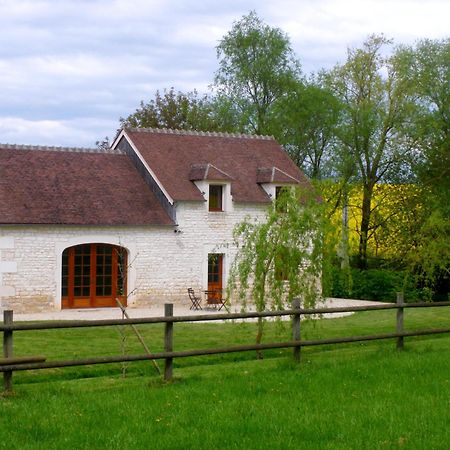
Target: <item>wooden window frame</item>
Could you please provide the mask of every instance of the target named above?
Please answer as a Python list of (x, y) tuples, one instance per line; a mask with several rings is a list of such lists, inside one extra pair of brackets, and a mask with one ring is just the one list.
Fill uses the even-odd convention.
[[(81, 308), (104, 307), (117, 307), (115, 298), (119, 298), (126, 306), (127, 276), (126, 271), (121, 277), (119, 272), (121, 264), (119, 261), (119, 251), (122, 258), (122, 265), (127, 271), (127, 252), (125, 248), (110, 244), (96, 243), (90, 243), (72, 246), (64, 250), (63, 255), (67, 251), (67, 281), (62, 280), (64, 276), (62, 273), (61, 299), (62, 303), (62, 308)], [(89, 246), (89, 295), (75, 295), (75, 278), (75, 257), (76, 249), (82, 246)], [(97, 252), (98, 246), (106, 246), (111, 248), (111, 275), (103, 274), (100, 275), (103, 279), (110, 275), (111, 279), (111, 295), (97, 295)], [(103, 261), (108, 255), (104, 253)], [(79, 286), (83, 289), (84, 283)], [(101, 267), (106, 267), (104, 262)], [(122, 294), (119, 290), (123, 290)], [(103, 289), (106, 286), (102, 285)]]
[[(224, 196), (225, 186), (221, 184), (209, 184), (208, 208), (209, 212), (224, 212)], [(212, 206), (212, 199), (216, 199), (217, 206)]]
[[(207, 290), (210, 291), (218, 290), (222, 291), (224, 287), (224, 264), (225, 254), (221, 253), (208, 253), (207, 258)], [(214, 267), (214, 271), (209, 270)]]

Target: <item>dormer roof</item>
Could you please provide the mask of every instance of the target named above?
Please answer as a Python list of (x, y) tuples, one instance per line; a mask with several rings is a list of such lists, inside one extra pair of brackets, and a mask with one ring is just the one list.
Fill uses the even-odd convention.
[(202, 180), (213, 181), (231, 181), (233, 178), (223, 171), (213, 165), (209, 163), (204, 164), (193, 164), (190, 171), (189, 178), (192, 181), (198, 181)]
[(299, 179), (295, 178), (277, 167), (274, 166), (270, 168), (257, 168), (257, 183), (262, 184), (262, 183), (283, 184), (298, 184), (301, 182)]

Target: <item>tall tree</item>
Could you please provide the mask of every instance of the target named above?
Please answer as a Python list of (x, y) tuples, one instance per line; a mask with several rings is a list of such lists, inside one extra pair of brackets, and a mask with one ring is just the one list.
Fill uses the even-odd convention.
[(267, 132), (269, 111), (275, 101), (288, 92), (292, 82), (300, 76), (299, 64), (295, 58), (287, 35), (279, 29), (268, 26), (253, 11), (234, 24), (232, 28), (223, 38), (217, 47), (217, 54), (219, 61), (219, 68), (215, 76), (215, 88), (220, 96), (228, 100), (231, 105), (238, 110), (241, 116), (240, 123), (245, 131), (263, 134)]
[(420, 151), (416, 167), (419, 180), (431, 188), (437, 196), (446, 196), (445, 205), (450, 208), (450, 53), (450, 38), (440, 40), (423, 40), (418, 42), (416, 46), (400, 47), (398, 51), (398, 58), (403, 64), (403, 75), (409, 82), (409, 87), (415, 99), (415, 113), (408, 132), (412, 145)]
[(375, 185), (381, 180), (395, 180), (404, 171), (408, 156), (408, 151), (401, 141), (401, 131), (407, 120), (408, 104), (409, 98), (404, 81), (400, 75), (395, 57), (383, 57), (384, 48), (391, 42), (383, 36), (371, 35), (359, 49), (349, 49), (346, 64), (336, 66), (329, 74), (328, 79), (330, 88), (343, 104), (343, 118), (338, 133), (345, 159), (352, 161), (358, 178), (362, 184), (363, 192), (361, 207), (362, 215), (361, 219), (358, 258), (358, 266), (362, 269), (367, 268), (367, 244), (369, 233), (376, 225), (371, 222), (372, 208), (372, 198)]
[(406, 258), (415, 273), (419, 275), (424, 285), (433, 286), (438, 278), (447, 279), (447, 293), (450, 276), (450, 38), (440, 40), (424, 40), (417, 42), (415, 46), (400, 47), (397, 56), (402, 65), (403, 76), (408, 82), (409, 89), (414, 98), (415, 109), (408, 130), (408, 138), (415, 151), (416, 158), (414, 168), (417, 175), (418, 188), (421, 195), (418, 200), (419, 205), (416, 209), (420, 214), (413, 234), (409, 233), (409, 245)]
[(289, 92), (276, 101), (270, 115), (269, 129), (279, 142), (284, 145), (287, 151), (296, 164), (304, 170), (311, 178), (319, 179), (333, 175), (335, 148), (337, 144), (336, 131), (340, 119), (341, 107), (340, 101), (326, 88), (321, 84), (320, 80), (311, 78), (308, 82), (297, 82)]
[(200, 95), (196, 91), (185, 93), (178, 91), (177, 93), (173, 87), (168, 90), (164, 89), (163, 93), (156, 91), (155, 98), (146, 103), (141, 101), (140, 106), (134, 113), (125, 118), (120, 118), (121, 125), (125, 127), (136, 127), (163, 128), (206, 131), (227, 131), (225, 125), (219, 120), (215, 104), (215, 100), (211, 97), (206, 95)]

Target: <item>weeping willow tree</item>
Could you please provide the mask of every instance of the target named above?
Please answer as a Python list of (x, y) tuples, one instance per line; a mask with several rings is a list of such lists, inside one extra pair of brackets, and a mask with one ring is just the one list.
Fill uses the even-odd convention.
[[(327, 236), (332, 235), (327, 231), (329, 226), (324, 211), (324, 207), (317, 192), (312, 187), (304, 188), (289, 188), (282, 189), (276, 200), (268, 210), (264, 221), (253, 221), (246, 219), (234, 228), (234, 242), (238, 250), (230, 272), (228, 284), (228, 298), (238, 298), (245, 309), (250, 301), (258, 311), (283, 309), (290, 306), (294, 298), (300, 298), (303, 307), (313, 307), (322, 297), (322, 273), (329, 258)], [(258, 330), (256, 342), (261, 343), (264, 321), (260, 318), (258, 322)]]

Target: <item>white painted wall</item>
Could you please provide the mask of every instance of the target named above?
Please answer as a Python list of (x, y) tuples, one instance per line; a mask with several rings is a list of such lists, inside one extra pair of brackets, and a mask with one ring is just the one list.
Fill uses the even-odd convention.
[(128, 251), (129, 270), (128, 281), (129, 306), (149, 306), (169, 302), (189, 304), (186, 288), (191, 287), (197, 290), (207, 289), (207, 253), (224, 253), (224, 269), (225, 281), (236, 250), (231, 245), (233, 227), (247, 216), (264, 218), (265, 205), (251, 205), (235, 204), (225, 212), (208, 212), (207, 202), (181, 202), (176, 204), (178, 227), (118, 227), (15, 225), (0, 227), (0, 300), (3, 308), (11, 308), (18, 312), (47, 311), (61, 308), (61, 269), (62, 253), (65, 248), (83, 243), (106, 243), (125, 247)]

